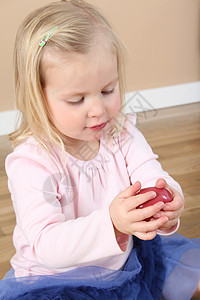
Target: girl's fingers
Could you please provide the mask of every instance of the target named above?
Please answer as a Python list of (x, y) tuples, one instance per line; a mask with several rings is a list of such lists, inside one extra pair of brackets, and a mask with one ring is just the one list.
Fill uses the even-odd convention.
[(139, 239), (144, 240), (152, 240), (157, 235), (157, 231), (153, 231), (151, 232), (147, 232), (143, 233), (139, 232), (135, 232), (134, 235), (138, 237)]
[(184, 206), (184, 200), (181, 194), (177, 192), (177, 193), (174, 197), (173, 201), (166, 204), (165, 208), (163, 209), (166, 211), (182, 211)]
[(133, 231), (132, 235), (135, 232), (139, 232), (144, 233), (155, 231), (159, 228), (163, 226), (167, 221), (168, 223), (168, 219), (167, 217), (163, 217), (161, 218), (156, 220), (154, 219), (147, 222), (146, 221), (136, 222), (131, 225), (130, 226), (132, 233)]
[(178, 220), (179, 219), (174, 219), (170, 221), (169, 221), (165, 224), (164, 224), (158, 229), (161, 230), (167, 230), (175, 226), (176, 224), (177, 226)]
[(130, 197), (124, 200), (125, 201), (125, 205), (127, 210), (127, 212), (136, 208), (140, 205), (156, 197), (156, 193), (153, 191), (149, 191), (151, 192), (148, 192), (144, 194), (136, 195), (132, 197)]
[(122, 198), (127, 198), (132, 196), (136, 194), (141, 188), (141, 183), (138, 181), (136, 182), (132, 185), (131, 185), (124, 190), (120, 193), (119, 193), (117, 197)]
[(157, 179), (155, 186), (158, 188), (166, 188), (170, 186), (168, 185), (165, 179), (161, 178)]
[(128, 217), (130, 221), (133, 220), (131, 221), (137, 222), (142, 221), (153, 216), (157, 213), (158, 213), (164, 208), (165, 204), (163, 202), (159, 202), (151, 206), (145, 208), (139, 209), (134, 209), (129, 211), (128, 213)]
[(136, 194), (141, 188), (141, 183), (139, 181), (135, 182), (132, 186), (132, 195), (130, 196), (136, 195)]
[[(137, 231), (134, 231), (132, 234), (143, 240), (149, 240), (153, 239), (156, 235), (157, 233), (157, 229), (163, 225), (160, 224), (164, 224), (166, 223), (168, 219), (165, 217), (158, 220), (157, 221), (159, 222), (155, 222), (155, 220), (148, 222), (145, 223), (147, 224), (141, 224), (145, 222), (140, 222), (140, 225), (138, 224), (139, 226), (137, 226)], [(143, 228), (144, 229), (140, 228), (141, 225)], [(143, 231), (145, 229), (146, 227), (146, 231)]]
[(165, 179), (161, 178), (160, 178), (158, 179), (157, 180), (155, 186), (158, 188), (166, 188), (172, 195), (173, 198), (174, 196), (174, 189), (169, 185), (168, 184)]
[(167, 210), (175, 211), (181, 209), (183, 209), (184, 205), (184, 199), (180, 193), (175, 189), (168, 185), (166, 181), (162, 178), (159, 178), (156, 182), (156, 187), (161, 188), (166, 188), (171, 193), (173, 200), (172, 202), (167, 203), (164, 209), (164, 210), (169, 211)]
[(157, 219), (158, 218), (165, 216), (167, 216), (169, 220), (178, 219), (181, 215), (182, 209), (180, 209), (176, 211), (161, 211), (159, 212), (152, 216)]

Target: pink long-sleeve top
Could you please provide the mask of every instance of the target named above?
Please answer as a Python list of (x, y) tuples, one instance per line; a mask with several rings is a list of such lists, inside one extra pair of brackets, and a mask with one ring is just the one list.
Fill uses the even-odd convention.
[[(14, 230), (13, 239), (16, 253), (11, 260), (11, 264), (15, 270), (15, 277), (42, 274), (53, 274), (84, 266), (93, 265), (114, 269), (122, 268), (129, 255), (133, 246), (133, 239), (128, 235), (122, 234), (117, 240), (109, 213), (109, 205), (118, 194), (130, 185), (139, 180), (143, 187), (154, 186), (157, 179), (161, 177), (166, 179), (169, 184), (181, 192), (180, 186), (162, 168), (147, 142), (135, 125), (136, 119), (133, 114), (128, 114), (124, 125), (124, 129), (114, 141), (112, 148), (108, 148), (104, 136), (100, 142), (100, 149), (95, 158), (89, 161), (79, 160), (67, 153), (64, 161), (62, 157), (62, 153), (59, 148), (55, 148), (49, 153), (39, 145), (35, 138), (29, 138), (22, 144), (15, 148), (14, 152), (9, 155), (6, 160), (6, 169), (8, 177), (8, 184), (11, 195), (16, 216), (16, 226)], [(87, 144), (79, 150), (85, 155), (89, 150)]]

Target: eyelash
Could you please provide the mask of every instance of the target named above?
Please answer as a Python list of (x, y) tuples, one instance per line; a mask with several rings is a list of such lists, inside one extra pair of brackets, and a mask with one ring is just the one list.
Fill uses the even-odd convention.
[[(84, 98), (80, 99), (82, 100), (76, 102), (72, 102), (68, 101), (68, 104), (72, 106), (76, 106), (77, 104), (77, 106), (82, 104), (84, 100)], [(105, 96), (113, 94), (115, 91), (114, 87), (112, 90), (108, 91), (104, 91), (100, 92), (103, 93), (101, 94)]]
[(112, 90), (108, 91), (102, 91), (102, 94), (105, 95), (109, 95), (114, 93), (115, 91), (114, 87)]
[(68, 101), (67, 103), (72, 106), (78, 105), (83, 104), (81, 103), (85, 100), (84, 99), (83, 97), (81, 100), (76, 102), (72, 102)]

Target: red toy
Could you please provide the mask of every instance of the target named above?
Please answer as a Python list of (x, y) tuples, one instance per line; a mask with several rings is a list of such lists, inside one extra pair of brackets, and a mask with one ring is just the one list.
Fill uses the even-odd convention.
[[(173, 199), (171, 194), (167, 189), (163, 188), (149, 187), (150, 188), (146, 188), (139, 190), (141, 191), (137, 193), (137, 195), (146, 193), (150, 191), (152, 191), (156, 192), (157, 196), (154, 198), (150, 200), (149, 200), (142, 204), (137, 207), (137, 208), (141, 209), (155, 204), (156, 203), (162, 201), (160, 202), (166, 203), (171, 202)], [(149, 218), (145, 220), (148, 221), (151, 219)]]

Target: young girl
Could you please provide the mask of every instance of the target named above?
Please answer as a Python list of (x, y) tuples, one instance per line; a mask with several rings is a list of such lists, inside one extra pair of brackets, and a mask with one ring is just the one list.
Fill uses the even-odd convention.
[[(125, 115), (122, 109), (124, 96), (124, 49), (118, 37), (101, 14), (92, 6), (83, 1), (70, 0), (53, 3), (35, 11), (28, 16), (18, 30), (15, 48), (15, 82), (17, 106), (22, 115), (21, 125), (11, 136), (16, 149), (7, 157), (6, 166), (9, 187), (16, 216), (16, 225), (13, 237), (16, 253), (11, 260), (12, 268), (0, 284), (0, 299), (161, 299), (190, 299), (198, 284), (200, 277), (200, 245), (197, 240), (191, 240), (173, 233), (179, 228), (179, 220), (184, 203), (181, 187), (161, 167), (155, 155), (136, 126), (136, 116), (132, 114)], [(138, 191), (143, 187), (167, 188), (172, 193), (173, 201), (166, 205), (162, 202), (137, 210), (137, 206), (155, 197), (155, 191), (139, 195)]]

